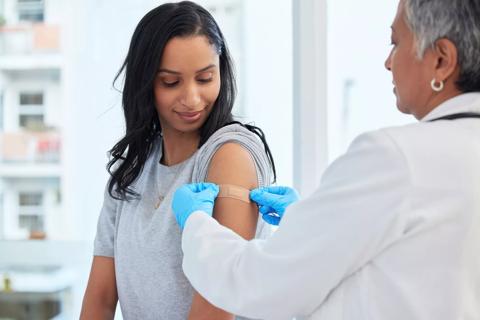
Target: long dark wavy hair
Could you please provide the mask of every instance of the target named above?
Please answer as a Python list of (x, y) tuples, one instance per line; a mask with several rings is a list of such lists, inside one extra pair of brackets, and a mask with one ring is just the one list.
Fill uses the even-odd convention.
[(122, 94), (122, 101), (126, 127), (126, 132), (124, 137), (116, 143), (110, 151), (110, 159), (107, 165), (107, 169), (111, 176), (108, 188), (111, 197), (121, 200), (126, 200), (140, 196), (130, 186), (141, 173), (145, 163), (151, 152), (155, 139), (162, 129), (158, 117), (154, 100), (153, 85), (165, 46), (169, 40), (175, 37), (185, 37), (198, 35), (205, 36), (214, 47), (219, 54), (221, 83), (220, 91), (210, 114), (200, 130), (200, 140), (198, 148), (202, 146), (215, 131), (227, 125), (235, 123), (242, 125), (260, 137), (263, 143), (273, 171), (275, 182), (276, 178), (275, 164), (264, 134), (261, 129), (252, 125), (244, 124), (233, 120), (232, 110), (236, 94), (236, 86), (233, 65), (225, 40), (221, 31), (211, 14), (201, 6), (189, 1), (163, 4), (148, 12), (141, 20), (134, 31), (126, 58), (114, 79), (114, 85), (124, 71), (124, 86)]

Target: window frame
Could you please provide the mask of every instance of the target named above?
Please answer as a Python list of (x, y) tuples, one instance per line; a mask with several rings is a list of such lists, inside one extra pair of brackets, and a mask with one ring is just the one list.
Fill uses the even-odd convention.
[(304, 196), (311, 194), (319, 184), (321, 176), (328, 163), (327, 116), (327, 52), (326, 48), (327, 40), (327, 32), (326, 28), (327, 10), (326, 1), (310, 0), (304, 0), (300, 1), (292, 0), (293, 12), (294, 75), (293, 88), (294, 103), (293, 114), (293, 142), (294, 150), (293, 169), (294, 187)]

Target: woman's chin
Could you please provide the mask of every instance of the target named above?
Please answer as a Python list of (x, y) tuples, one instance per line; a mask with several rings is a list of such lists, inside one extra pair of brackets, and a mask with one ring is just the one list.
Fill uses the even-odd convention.
[(187, 122), (179, 121), (171, 125), (176, 131), (179, 131), (185, 133), (192, 133), (197, 132), (198, 134), (205, 121)]

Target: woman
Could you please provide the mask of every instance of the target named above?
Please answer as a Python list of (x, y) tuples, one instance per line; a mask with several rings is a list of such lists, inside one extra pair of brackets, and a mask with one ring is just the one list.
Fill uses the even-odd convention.
[[(384, 66), (392, 73), (397, 104), (400, 111), (414, 115), (421, 122), (401, 127), (387, 128), (362, 135), (353, 142), (346, 154), (338, 159), (325, 171), (319, 188), (313, 195), (289, 208), (274, 236), (266, 240), (246, 241), (210, 220), (208, 203), (213, 202), (216, 187), (211, 185), (185, 186), (177, 191), (172, 204), (180, 224), (184, 224), (183, 243), (185, 273), (196, 289), (214, 304), (233, 312), (254, 318), (269, 319), (295, 319), (362, 320), (480, 319), (480, 25), (480, 2), (463, 0), (401, 0), (392, 27), (392, 50)], [(260, 206), (262, 213), (276, 212), (280, 214), (295, 197), (289, 188), (271, 187), (250, 192), (251, 196)], [(178, 198), (191, 200), (179, 203)]]
[[(273, 161), (266, 141), (258, 128), (233, 122), (232, 111), (235, 95), (235, 84), (231, 59), (223, 36), (212, 16), (203, 8), (191, 2), (162, 4), (145, 15), (134, 32), (126, 59), (116, 78), (125, 71), (123, 102), (126, 124), (126, 134), (111, 150), (112, 159), (107, 166), (112, 177), (106, 189), (104, 205), (100, 215), (94, 251), (94, 258), (82, 310), (81, 319), (113, 318), (118, 296), (124, 319), (233, 319), (232, 315), (214, 307), (193, 291), (181, 268), (182, 254), (180, 246), (181, 232), (170, 212), (172, 192), (183, 183), (207, 181), (250, 189), (270, 184)], [(215, 219), (248, 240), (269, 231), (259, 219), (256, 205), (229, 198), (221, 198), (216, 203)]]

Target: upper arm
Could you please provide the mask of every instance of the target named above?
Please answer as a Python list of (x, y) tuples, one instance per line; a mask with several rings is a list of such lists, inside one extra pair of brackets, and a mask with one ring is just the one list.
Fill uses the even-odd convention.
[(118, 298), (115, 274), (114, 259), (110, 257), (94, 256), (90, 274), (86, 291), (85, 292), (80, 319), (113, 319), (114, 314)]
[[(213, 157), (210, 164), (206, 181), (220, 185), (223, 184), (229, 184), (241, 187), (250, 190), (258, 186), (256, 169), (252, 158), (248, 151), (237, 143), (226, 143), (220, 147)], [(258, 217), (258, 211), (257, 207), (253, 202), (249, 203), (243, 202), (239, 200), (230, 198), (217, 198), (214, 205), (213, 217), (221, 224), (228, 227), (244, 238), (249, 239), (254, 238)]]
[[(241, 187), (250, 190), (258, 186), (256, 169), (252, 158), (246, 149), (235, 143), (226, 143), (219, 148), (211, 160), (206, 180), (218, 184), (229, 184)], [(254, 203), (248, 203), (232, 198), (217, 198), (214, 207), (213, 216), (218, 222), (234, 231), (245, 239), (254, 239), (258, 218), (258, 210)], [(233, 316), (220, 309), (215, 307), (197, 293), (195, 292), (190, 312), (189, 319), (233, 319)]]

